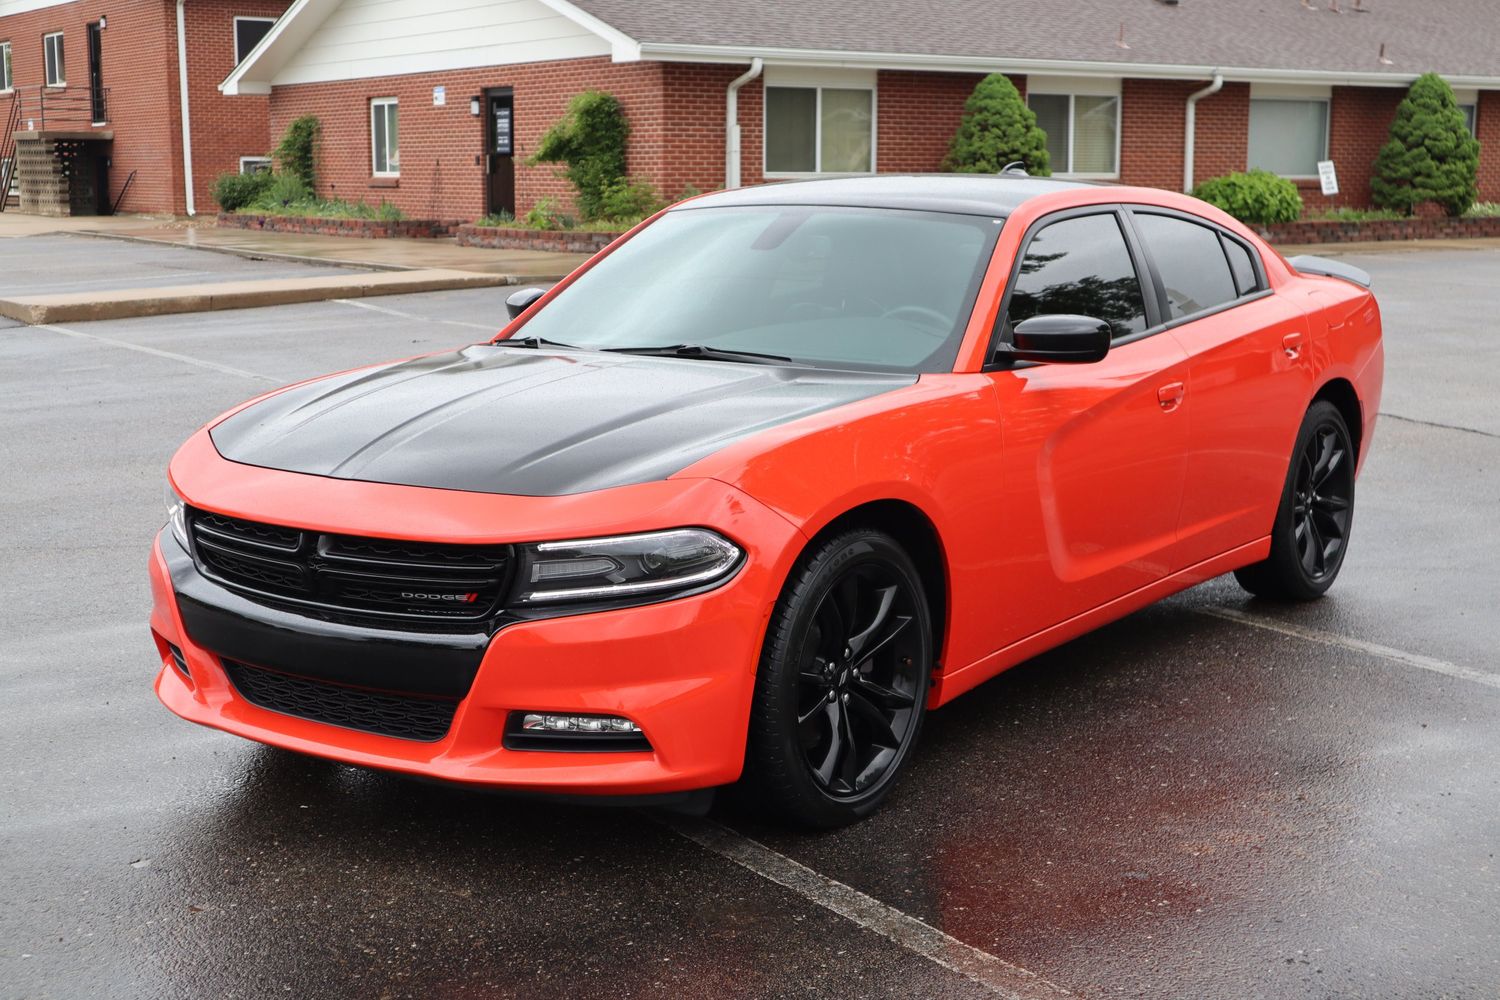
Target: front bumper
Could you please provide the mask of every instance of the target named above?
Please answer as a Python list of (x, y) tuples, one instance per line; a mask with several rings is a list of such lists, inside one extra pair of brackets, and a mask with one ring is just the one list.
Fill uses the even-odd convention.
[[(752, 503), (738, 506), (743, 519), (731, 531), (747, 541), (748, 562), (730, 582), (707, 593), (648, 606), (509, 624), (492, 635), (447, 636), (342, 625), (287, 613), (252, 602), (202, 576), (168, 530), (159, 535), (151, 555), (152, 629), (162, 664), (154, 687), (163, 704), (185, 719), (274, 746), (355, 764), (440, 779), (539, 793), (573, 795), (657, 795), (720, 785), (736, 780), (741, 772), (756, 661), (786, 562), (796, 555), (796, 530), (774, 513)], [(269, 710), (247, 700), (229, 679), (225, 659), (288, 674), (359, 686), (460, 698), (451, 725), (442, 738), (431, 743), (379, 735)], [(638, 724), (650, 744), (650, 751), (543, 751), (506, 749), (501, 742), (510, 713), (530, 711), (625, 716)], [(175, 665), (171, 646), (180, 651), (187, 675)]]

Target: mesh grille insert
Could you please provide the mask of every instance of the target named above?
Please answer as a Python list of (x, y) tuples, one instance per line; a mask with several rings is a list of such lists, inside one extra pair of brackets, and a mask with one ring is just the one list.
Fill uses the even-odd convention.
[(249, 702), (268, 710), (313, 721), (400, 739), (428, 742), (440, 741), (449, 731), (457, 706), (457, 701), (359, 689), (275, 672), (224, 659), (225, 670), (236, 691)]

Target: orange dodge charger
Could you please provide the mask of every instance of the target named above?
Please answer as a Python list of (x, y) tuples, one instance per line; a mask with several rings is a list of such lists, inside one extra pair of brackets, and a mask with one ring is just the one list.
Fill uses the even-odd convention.
[(915, 750), (924, 714), (1020, 661), (1169, 594), (1231, 570), (1251, 593), (1296, 601), (1319, 597), (1336, 578), (1349, 544), (1357, 472), (1373, 432), (1384, 370), (1379, 312), (1363, 271), (1317, 258), (1284, 259), (1233, 218), (1186, 195), (1007, 176), (881, 177), (782, 184), (713, 194), (678, 205), (643, 223), (551, 290), (513, 294), (510, 324), (490, 342), (306, 381), (245, 403), (197, 432), (170, 462), (166, 525), (150, 557), (158, 697), (180, 717), (275, 746), (359, 765), (507, 790), (700, 806), (713, 788), (740, 781), (788, 820), (821, 827), (850, 822), (879, 807)]

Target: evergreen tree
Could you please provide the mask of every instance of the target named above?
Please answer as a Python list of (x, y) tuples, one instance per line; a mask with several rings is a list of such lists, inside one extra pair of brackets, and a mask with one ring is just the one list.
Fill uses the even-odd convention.
[(1427, 73), (1416, 80), (1401, 103), (1390, 129), (1390, 138), (1378, 154), (1371, 183), (1374, 200), (1381, 207), (1411, 213), (1416, 204), (1435, 201), (1451, 216), (1461, 216), (1477, 201), (1477, 176), (1480, 145), (1470, 134), (1450, 86), (1437, 74)]
[(1046, 133), (1038, 127), (1035, 113), (1028, 108), (1016, 88), (1004, 74), (995, 73), (983, 78), (966, 102), (960, 126), (952, 141), (944, 163), (944, 170), (968, 173), (998, 173), (1009, 163), (1021, 161), (1031, 175), (1044, 176), (1051, 174)]

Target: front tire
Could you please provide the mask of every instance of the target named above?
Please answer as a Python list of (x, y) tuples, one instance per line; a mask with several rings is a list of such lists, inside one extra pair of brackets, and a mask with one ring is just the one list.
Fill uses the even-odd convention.
[(885, 800), (909, 757), (920, 733), (931, 677), (933, 653), (932, 626), (921, 579), (910, 557), (891, 536), (873, 529), (858, 528), (821, 542), (799, 560), (774, 610), (757, 676), (747, 750), (746, 783), (765, 807), (799, 824), (821, 828), (838, 827), (870, 815)]
[(1353, 518), (1356, 456), (1347, 426), (1337, 407), (1325, 400), (1310, 406), (1299, 431), (1279, 508), (1273, 525), (1271, 553), (1265, 561), (1235, 571), (1236, 580), (1249, 592), (1259, 597), (1291, 601), (1309, 601), (1322, 596), (1336, 580), (1346, 554)]

